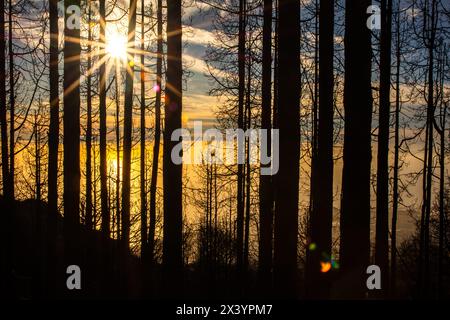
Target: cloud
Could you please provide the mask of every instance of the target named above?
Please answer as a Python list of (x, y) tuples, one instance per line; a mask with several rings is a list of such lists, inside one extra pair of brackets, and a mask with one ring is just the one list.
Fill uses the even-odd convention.
[(192, 36), (185, 39), (188, 43), (197, 44), (203, 45), (206, 46), (214, 42), (215, 37), (213, 32), (199, 28), (191, 27), (190, 29), (192, 33)]

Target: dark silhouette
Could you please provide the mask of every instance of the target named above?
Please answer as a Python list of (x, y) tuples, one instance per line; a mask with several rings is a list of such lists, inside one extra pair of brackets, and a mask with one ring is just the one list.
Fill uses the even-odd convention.
[(13, 200), (15, 196), (15, 143), (16, 145), (15, 136), (15, 109), (16, 99), (15, 88), (16, 82), (15, 78), (13, 42), (14, 42), (13, 35), (13, 25), (14, 21), (13, 14), (13, 9), (12, 0), (9, 1), (8, 18), (8, 46), (9, 68), (9, 95), (10, 113), (9, 120), (10, 124), (9, 129), (9, 176), (10, 190)]
[(366, 290), (366, 269), (369, 264), (370, 252), (370, 179), (371, 157), (371, 131), (372, 109), (371, 80), (371, 39), (370, 30), (365, 27), (367, 18), (366, 11), (371, 2), (366, 0), (347, 0), (345, 16), (345, 80), (344, 95), (345, 125), (341, 212), (340, 227), (341, 233), (340, 244), (340, 271), (339, 296), (343, 298), (364, 298)]
[[(82, 265), (81, 260), (79, 227), (80, 223), (80, 57), (81, 49), (79, 41), (80, 37), (79, 20), (75, 12), (74, 15), (69, 17), (74, 18), (74, 24), (65, 23), (64, 32), (65, 39), (64, 44), (64, 79), (63, 83), (64, 89), (64, 137), (63, 142), (64, 146), (70, 146), (63, 149), (64, 153), (63, 172), (64, 170), (64, 192), (63, 196), (64, 204), (64, 243), (65, 265)], [(66, 9), (72, 5), (80, 7), (80, 0), (69, 0), (64, 3)], [(68, 14), (65, 19), (69, 18)]]
[[(245, 86), (245, 14), (246, 0), (239, 0), (238, 45), (238, 121), (237, 125), (238, 129), (244, 129), (244, 108)], [(244, 232), (244, 166), (242, 163), (238, 163), (237, 180), (237, 215), (236, 219), (237, 227), (236, 261), (237, 272), (240, 273), (243, 268)], [(237, 143), (244, 143), (243, 140)]]
[(161, 103), (162, 81), (163, 44), (162, 33), (163, 29), (162, 12), (162, 0), (158, 0), (157, 15), (157, 50), (156, 73), (155, 113), (155, 123), (154, 140), (150, 190), (150, 206), (149, 211), (150, 219), (148, 239), (149, 254), (151, 263), (153, 264), (155, 260), (155, 243), (156, 221), (156, 197), (158, 173), (159, 157), (161, 133)]
[(274, 246), (274, 278), (276, 295), (283, 297), (295, 297), (297, 293), (297, 243), (298, 221), (300, 137), (300, 128), (299, 121), (300, 115), (299, 102), (300, 98), (299, 91), (292, 88), (292, 84), (298, 83), (300, 74), (300, 45), (299, 41), (300, 35), (300, 7), (299, 2), (290, 0), (279, 0), (278, 6), (279, 18), (278, 40), (279, 50), (278, 65), (280, 76), (278, 80), (278, 125), (280, 138), (279, 153), (280, 160), (279, 171), (276, 178), (276, 200)]
[[(390, 272), (390, 293), (394, 298), (396, 295), (397, 279), (397, 229), (399, 197), (399, 176), (400, 136), (400, 91), (400, 69), (401, 63), (400, 20), (401, 19), (400, 12), (397, 13), (396, 32), (396, 49), (395, 56), (396, 54), (395, 89), (395, 114), (394, 137), (394, 152), (393, 175), (392, 215), (391, 224), (391, 239)], [(400, 5), (399, 4), (396, 11), (400, 11)]]
[(171, 158), (172, 149), (178, 143), (182, 141), (180, 136), (176, 141), (172, 141), (172, 133), (176, 130), (182, 127), (181, 119), (182, 113), (182, 59), (181, 0), (176, 0), (167, 2), (167, 62), (165, 96), (165, 106), (163, 156), (163, 182), (164, 194), (163, 257), (164, 279), (167, 286), (167, 293), (176, 296), (179, 294), (183, 285), (181, 273), (183, 261), (182, 256), (182, 220), (183, 216), (182, 197), (182, 165), (174, 163)]
[[(124, 128), (123, 151), (122, 191), (122, 205), (121, 209), (122, 223), (122, 237), (121, 239), (126, 251), (129, 251), (130, 229), (130, 191), (131, 159), (132, 137), (132, 122), (133, 100), (134, 70), (134, 54), (131, 54), (131, 57), (128, 56), (126, 70), (125, 95), (124, 118)], [(130, 1), (128, 33), (128, 46), (132, 51), (134, 47), (136, 24), (136, 14), (137, 0)]]
[(390, 98), (391, 76), (391, 49), (392, 9), (392, 0), (381, 0), (381, 28), (380, 51), (380, 85), (379, 108), (378, 146), (377, 153), (377, 188), (376, 199), (377, 203), (376, 214), (376, 230), (375, 263), (383, 270), (382, 285), (382, 292), (376, 293), (386, 297), (389, 292), (389, 216), (389, 166), (388, 161), (390, 126)]
[(100, 182), (101, 204), (101, 216), (102, 220), (101, 225), (101, 230), (106, 240), (110, 235), (110, 213), (108, 205), (107, 169), (107, 140), (106, 136), (107, 132), (106, 94), (106, 70), (105, 61), (106, 41), (105, 42), (106, 33), (105, 0), (99, 0), (99, 16), (100, 28), (99, 41), (101, 45), (101, 50), (99, 56), (100, 63), (99, 70), (99, 105), (100, 149)]
[(141, 221), (141, 257), (145, 262), (147, 259), (147, 248), (148, 250), (147, 241), (148, 234), (147, 219), (147, 208), (146, 175), (146, 125), (145, 116), (146, 112), (145, 83), (145, 76), (146, 72), (145, 67), (145, 58), (144, 54), (145, 50), (145, 17), (144, 12), (145, 4), (144, 0), (141, 0), (141, 43), (140, 47), (141, 51), (140, 58), (140, 127), (140, 199)]
[[(271, 275), (273, 252), (273, 196), (272, 177), (269, 175), (260, 175), (259, 196), (259, 213), (260, 231), (259, 254), (259, 280), (263, 288), (268, 293), (271, 288)], [(263, 44), (263, 60), (262, 64), (263, 72), (262, 83), (261, 128), (267, 130), (267, 139), (268, 143), (266, 147), (267, 156), (271, 156), (271, 145), (272, 103), (272, 16), (273, 12), (272, 7), (272, 0), (264, 0), (264, 7)]]
[[(59, 137), (60, 114), (59, 97), (59, 44), (58, 9), (56, 0), (49, 1), (50, 45), (49, 78), (50, 96), (50, 119), (48, 137), (48, 202), (49, 210), (53, 213), (48, 215), (47, 229), (48, 237), (48, 245), (49, 259), (48, 264), (50, 273), (56, 273), (56, 263), (57, 259), (56, 246), (57, 222), (56, 219), (58, 211), (58, 153), (60, 140)], [(48, 291), (49, 297), (55, 297), (56, 287), (56, 283), (49, 277)]]
[(334, 2), (323, 0), (320, 2), (319, 29), (319, 99), (319, 115), (317, 140), (317, 158), (316, 165), (312, 167), (314, 180), (312, 188), (312, 214), (310, 218), (310, 244), (314, 245), (307, 252), (306, 276), (307, 280), (307, 297), (312, 298), (328, 298), (330, 287), (328, 275), (320, 272), (320, 262), (330, 262), (331, 258), (332, 240), (333, 198), (333, 119), (334, 103), (333, 99), (334, 81), (333, 71), (334, 43)]

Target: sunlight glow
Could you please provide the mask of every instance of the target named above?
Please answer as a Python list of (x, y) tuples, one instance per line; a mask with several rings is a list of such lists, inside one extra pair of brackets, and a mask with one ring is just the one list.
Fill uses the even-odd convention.
[(106, 51), (108, 55), (117, 59), (126, 60), (127, 58), (127, 37), (117, 33), (112, 33), (107, 37), (106, 46)]

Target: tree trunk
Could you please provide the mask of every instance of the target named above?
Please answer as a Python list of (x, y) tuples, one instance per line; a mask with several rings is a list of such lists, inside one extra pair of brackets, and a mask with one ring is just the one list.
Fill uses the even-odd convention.
[[(134, 79), (134, 54), (130, 53), (127, 61), (126, 72), (125, 94), (124, 117), (123, 161), (122, 176), (122, 236), (121, 240), (125, 254), (129, 252), (130, 228), (130, 182), (131, 166), (132, 132), (133, 91)], [(130, 3), (128, 31), (128, 51), (132, 53), (134, 49), (136, 22), (136, 12), (137, 0), (132, 0)]]
[[(428, 62), (427, 87), (427, 105), (426, 136), (424, 164), (424, 172), (423, 176), (424, 182), (424, 199), (422, 207), (421, 228), (419, 254), (419, 279), (418, 283), (419, 295), (423, 297), (428, 297), (430, 286), (430, 248), (429, 244), (430, 238), (431, 195), (432, 191), (433, 161), (434, 139), (434, 132), (433, 127), (435, 107), (434, 98), (434, 56), (436, 31), (435, 27), (437, 4), (436, 0), (431, 0), (431, 14), (429, 24), (425, 26), (426, 30), (429, 35), (426, 45), (428, 50)], [(427, 8), (424, 14), (429, 15)]]
[(91, 47), (92, 36), (91, 29), (91, 9), (89, 4), (88, 21), (89, 26), (88, 31), (88, 43), (87, 74), (87, 95), (86, 99), (87, 107), (87, 111), (86, 138), (86, 204), (85, 223), (88, 230), (92, 230), (94, 226), (93, 224), (92, 209), (92, 166), (91, 162), (92, 144), (92, 96), (91, 87), (92, 83), (91, 78), (91, 64), (92, 66)]
[(440, 134), (440, 153), (439, 158), (440, 170), (439, 177), (440, 175), (439, 192), (439, 229), (438, 252), (438, 298), (443, 298), (445, 293), (444, 292), (444, 253), (445, 223), (445, 200), (444, 202), (445, 194), (445, 185), (444, 187), (445, 179), (445, 131), (446, 127), (445, 126), (447, 107), (445, 107), (441, 115), (442, 119)]
[(146, 102), (145, 97), (145, 54), (144, 56), (145, 48), (145, 31), (144, 24), (145, 20), (144, 13), (145, 1), (141, 0), (141, 40), (140, 71), (140, 83), (141, 87), (140, 98), (140, 166), (140, 188), (141, 222), (141, 259), (145, 261), (147, 258), (147, 210), (146, 187), (145, 175), (146, 171), (145, 165), (146, 163), (146, 147), (145, 145), (146, 141), (145, 128), (146, 124), (145, 117)]
[[(2, 251), (1, 268), (1, 279), (2, 287), (5, 288), (2, 293), (2, 296), (9, 298), (12, 291), (12, 282), (11, 276), (12, 268), (11, 264), (12, 258), (11, 236), (12, 218), (11, 208), (13, 197), (13, 191), (11, 188), (9, 166), (8, 143), (8, 135), (7, 131), (8, 127), (7, 120), (6, 93), (6, 72), (5, 63), (0, 63), (0, 112), (1, 134), (2, 166), (2, 177), (3, 195), (5, 198), (4, 216), (3, 218), (4, 222), (3, 226), (1, 247)], [(5, 57), (6, 38), (5, 35), (5, 23), (4, 14), (0, 14), (0, 61), (5, 62)], [(5, 1), (1, 1), (0, 6), (0, 12), (5, 13)]]
[[(64, 51), (64, 139), (64, 164), (64, 192), (63, 196), (64, 200), (64, 232), (66, 265), (82, 265), (79, 254), (80, 191), (80, 89), (79, 85), (80, 79), (80, 56), (81, 50), (79, 41), (76, 40), (80, 38), (80, 31), (79, 27), (80, 19), (75, 12), (72, 16), (66, 15), (66, 19), (73, 18), (75, 21), (75, 25), (66, 23), (64, 31), (65, 38)], [(66, 12), (70, 6), (80, 7), (80, 0), (68, 0), (64, 2)]]
[(370, 252), (370, 182), (372, 97), (371, 90), (371, 36), (370, 31), (366, 26), (367, 15), (366, 11), (371, 2), (370, 0), (346, 0), (345, 31), (345, 78), (344, 93), (345, 127), (344, 143), (341, 218), (341, 239), (340, 258), (341, 272), (340, 295), (344, 298), (364, 298), (366, 290), (366, 269), (369, 264)]
[[(244, 106), (245, 84), (245, 14), (246, 0), (239, 0), (239, 18), (238, 51), (238, 75), (239, 79), (238, 108), (238, 129), (244, 129)], [(244, 231), (244, 200), (243, 196), (244, 190), (243, 191), (244, 177), (244, 166), (242, 163), (238, 163), (237, 182), (237, 222), (236, 257), (236, 265), (238, 273), (242, 272), (243, 264), (243, 253)]]
[(182, 257), (182, 164), (175, 164), (171, 159), (171, 154), (173, 147), (182, 142), (180, 137), (177, 141), (172, 141), (171, 137), (173, 132), (182, 127), (181, 117), (182, 115), (182, 46), (181, 13), (181, 0), (167, 1), (167, 62), (166, 81), (165, 96), (165, 127), (163, 149), (164, 214), (163, 237), (163, 263), (165, 283), (167, 284), (167, 290), (173, 295), (180, 291), (180, 286), (182, 289), (182, 282), (181, 271), (183, 262)]
[[(273, 198), (272, 177), (269, 175), (260, 175), (259, 194), (259, 222), (260, 226), (259, 259), (258, 269), (261, 286), (265, 294), (269, 293), (271, 286), (271, 274), (273, 250)], [(261, 118), (261, 128), (267, 131), (267, 156), (271, 157), (271, 120), (272, 112), (271, 108), (272, 102), (272, 6), (272, 0), (264, 0), (263, 49), (262, 78), (262, 95)], [(265, 166), (261, 163), (261, 167)]]
[(101, 229), (104, 239), (104, 250), (107, 250), (105, 240), (110, 237), (110, 213), (108, 205), (107, 173), (107, 122), (106, 99), (106, 77), (105, 54), (105, 33), (106, 27), (105, 10), (105, 0), (100, 0), (99, 5), (100, 27), (100, 37), (99, 41), (101, 45), (99, 57), (100, 64), (99, 69), (99, 105), (100, 147), (100, 187), (101, 209), (101, 214), (102, 220), (101, 225)]
[(115, 95), (115, 102), (116, 106), (115, 115), (115, 127), (116, 149), (116, 164), (115, 195), (116, 226), (117, 230), (117, 239), (120, 240), (121, 238), (121, 221), (120, 198), (120, 183), (121, 161), (120, 156), (121, 152), (120, 135), (120, 94), (119, 77), (120, 75), (119, 68), (116, 68), (115, 81), (116, 92)]
[(320, 261), (331, 259), (332, 241), (333, 195), (333, 116), (334, 106), (333, 95), (334, 81), (333, 72), (334, 38), (334, 2), (326, 0), (320, 0), (319, 29), (319, 110), (319, 116), (317, 138), (317, 159), (315, 168), (313, 196), (313, 207), (310, 219), (310, 243), (315, 245), (315, 249), (307, 251), (307, 297), (315, 299), (325, 299), (329, 297), (330, 284), (328, 276), (320, 271)]
[(375, 264), (379, 266), (382, 272), (381, 283), (381, 290), (376, 291), (376, 295), (380, 297), (387, 297), (389, 290), (389, 205), (389, 169), (388, 156), (389, 152), (390, 118), (391, 55), (391, 40), (392, 0), (381, 0), (381, 26), (380, 55), (380, 85), (379, 118), (378, 139), (377, 162), (376, 213), (376, 232), (375, 255)]
[[(9, 180), (9, 161), (8, 148), (7, 119), (6, 96), (6, 72), (5, 63), (1, 63), (0, 66), (0, 117), (1, 128), (2, 172), (2, 179), (3, 195), (8, 199), (11, 195), (11, 190), (9, 190), (10, 185)], [(0, 35), (1, 39), (0, 44), (0, 61), (5, 61), (5, 44), (6, 40), (5, 35), (5, 24), (4, 13), (0, 17)], [(1, 12), (5, 12), (5, 4), (3, 0), (0, 6)]]
[(150, 260), (153, 265), (154, 261), (154, 249), (155, 243), (156, 221), (156, 196), (158, 172), (159, 155), (161, 132), (161, 101), (162, 79), (163, 42), (162, 27), (163, 29), (162, 12), (162, 0), (158, 0), (157, 17), (157, 32), (158, 36), (157, 43), (156, 79), (156, 84), (155, 89), (156, 93), (155, 102), (155, 133), (153, 151), (152, 168), (150, 190), (150, 222), (148, 239)]
[[(49, 274), (56, 275), (56, 246), (58, 206), (58, 177), (59, 123), (60, 119), (59, 114), (59, 41), (58, 14), (58, 0), (51, 0), (49, 1), (50, 47), (49, 77), (50, 95), (50, 120), (48, 138), (48, 201), (49, 211), (47, 225), (48, 240)], [(48, 278), (49, 297), (54, 297), (56, 286), (55, 276)]]
[(397, 227), (398, 213), (399, 191), (398, 183), (399, 181), (399, 148), (400, 150), (399, 139), (400, 93), (400, 66), (401, 62), (400, 39), (400, 10), (398, 10), (396, 37), (397, 46), (396, 51), (396, 87), (395, 116), (394, 151), (393, 176), (393, 197), (391, 231), (391, 248), (390, 285), (390, 293), (393, 298), (396, 294), (397, 263)]
[[(251, 181), (250, 150), (250, 137), (248, 137), (246, 143), (246, 157), (245, 180), (245, 194), (244, 198), (246, 202), (245, 202), (244, 243), (244, 247), (243, 268), (244, 272), (248, 272), (249, 260), (249, 246), (250, 232), (251, 198)], [(246, 113), (245, 122), (245, 130), (251, 129), (251, 63), (252, 65), (251, 56), (251, 50), (250, 43), (251, 39), (248, 39), (249, 42), (247, 52), (247, 79), (245, 97), (246, 95), (245, 108), (245, 115)]]
[(9, 131), (10, 129), (9, 140), (10, 138), (9, 145), (9, 185), (10, 183), (9, 190), (13, 200), (15, 196), (15, 90), (14, 67), (13, 37), (13, 29), (12, 0), (9, 1), (8, 20), (8, 26), (9, 35), (8, 39), (9, 63), (9, 83), (10, 89), (9, 93), (10, 97), (10, 119), (9, 117), (10, 124)]
[(279, 0), (278, 6), (279, 14), (279, 31), (278, 35), (279, 43), (279, 85), (278, 124), (280, 139), (279, 156), (280, 164), (277, 178), (274, 254), (274, 269), (275, 291), (279, 297), (295, 297), (297, 293), (297, 251), (298, 217), (299, 184), (300, 132), (300, 112), (299, 108), (300, 90), (295, 86), (300, 86), (300, 5), (299, 1)]

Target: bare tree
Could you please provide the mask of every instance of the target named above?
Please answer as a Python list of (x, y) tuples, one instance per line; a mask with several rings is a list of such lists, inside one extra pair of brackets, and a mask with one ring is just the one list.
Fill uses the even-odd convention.
[(392, 9), (392, 0), (381, 0), (381, 29), (380, 52), (380, 89), (378, 141), (377, 158), (377, 188), (376, 199), (377, 203), (376, 210), (376, 232), (375, 255), (375, 263), (384, 271), (382, 279), (382, 292), (376, 293), (382, 296), (386, 296), (389, 292), (389, 211), (389, 166), (388, 162), (390, 126), (390, 98), (391, 76), (391, 49)]
[[(50, 274), (55, 274), (56, 262), (57, 215), (58, 211), (58, 171), (59, 127), (60, 120), (59, 111), (59, 38), (58, 15), (58, 0), (49, 0), (50, 40), (49, 78), (50, 94), (50, 120), (48, 138), (48, 202), (50, 213), (48, 216), (47, 229), (48, 227), (48, 239), (49, 265)], [(49, 278), (49, 293), (52, 297), (55, 293), (56, 284), (53, 278)]]
[(102, 220), (101, 229), (105, 239), (110, 236), (110, 214), (108, 206), (107, 172), (107, 127), (106, 120), (107, 122), (106, 99), (106, 68), (105, 63), (106, 37), (105, 32), (106, 28), (105, 5), (105, 0), (99, 0), (99, 10), (100, 28), (99, 43), (101, 44), (99, 58), (100, 62), (99, 71), (99, 94), (100, 138), (100, 177), (101, 211)]
[(333, 195), (333, 122), (334, 100), (333, 96), (334, 86), (333, 68), (334, 48), (334, 2), (325, 0), (320, 0), (319, 29), (319, 65), (319, 119), (318, 124), (316, 165), (311, 169), (317, 171), (312, 175), (314, 179), (312, 187), (312, 214), (310, 218), (310, 241), (314, 246), (314, 250), (307, 251), (307, 295), (311, 298), (328, 298), (330, 286), (327, 276), (320, 272), (320, 262), (324, 259), (331, 259), (332, 239)]
[(64, 200), (64, 231), (66, 263), (70, 264), (80, 265), (77, 255), (79, 248), (80, 199), (80, 57), (81, 49), (79, 40), (80, 38), (80, 18), (76, 8), (80, 9), (80, 0), (69, 0), (64, 3), (66, 15), (66, 19), (73, 19), (70, 24), (66, 21), (64, 32), (64, 79), (63, 83), (64, 87), (64, 156), (64, 192), (63, 196)]
[[(259, 273), (261, 284), (266, 289), (270, 289), (270, 278), (272, 266), (273, 246), (273, 195), (272, 178), (268, 175), (260, 175), (259, 195), (260, 225), (259, 262)], [(271, 120), (272, 112), (272, 16), (273, 12), (272, 7), (272, 0), (265, 0), (263, 4), (264, 8), (263, 17), (264, 21), (263, 28), (263, 59), (262, 66), (263, 70), (262, 89), (261, 122), (261, 128), (268, 131), (267, 138), (268, 143), (266, 147), (267, 155), (271, 155), (271, 131), (272, 122)]]
[(175, 164), (171, 158), (171, 152), (175, 145), (181, 142), (181, 137), (172, 142), (172, 133), (176, 130), (181, 128), (182, 104), (182, 36), (181, 13), (181, 0), (167, 1), (167, 62), (165, 96), (165, 118), (163, 152), (163, 177), (164, 199), (163, 252), (163, 262), (164, 274), (168, 290), (172, 290), (172, 294), (179, 291), (181, 284), (182, 250), (182, 164)]
[[(245, 16), (246, 0), (239, 0), (239, 19), (238, 42), (238, 129), (244, 129), (244, 106), (245, 84)], [(243, 267), (243, 257), (244, 235), (244, 167), (242, 163), (238, 163), (237, 182), (237, 231), (236, 256), (237, 254), (236, 263), (238, 272), (241, 272)]]
[(86, 175), (86, 183), (85, 218), (85, 223), (88, 230), (93, 230), (93, 214), (92, 191), (92, 118), (92, 78), (91, 74), (92, 62), (92, 45), (91, 12), (91, 5), (89, 2), (88, 9), (88, 30), (87, 63), (86, 90), (87, 88), (86, 101), (87, 108), (86, 121), (86, 131), (85, 135), (86, 143), (86, 161), (85, 165)]
[(340, 287), (342, 297), (363, 298), (366, 290), (365, 279), (365, 272), (369, 262), (370, 254), (370, 183), (372, 98), (371, 89), (371, 39), (370, 30), (365, 27), (367, 18), (366, 11), (371, 2), (370, 0), (346, 0), (345, 25), (345, 77), (344, 98), (345, 120), (344, 147), (341, 213), (340, 227), (341, 231), (340, 245), (340, 261), (342, 276)]
[(122, 233), (121, 242), (123, 250), (123, 254), (127, 254), (129, 250), (130, 240), (130, 183), (131, 165), (132, 131), (133, 92), (134, 78), (134, 48), (136, 24), (136, 14), (137, 0), (130, 1), (128, 32), (128, 45), (129, 55), (127, 61), (126, 71), (125, 94), (124, 119), (123, 159), (122, 182), (122, 207), (121, 211), (122, 219)]
[(299, 180), (300, 138), (300, 111), (299, 107), (300, 97), (299, 85), (300, 85), (300, 33), (300, 6), (299, 1), (279, 0), (278, 5), (279, 18), (278, 35), (279, 56), (278, 65), (280, 76), (278, 80), (278, 125), (280, 137), (280, 143), (279, 147), (280, 157), (279, 171), (276, 177), (276, 183), (277, 191), (276, 196), (274, 258), (274, 272), (275, 288), (277, 296), (295, 297), (297, 293), (297, 245), (298, 223)]
[(150, 188), (150, 220), (148, 240), (149, 252), (151, 263), (154, 263), (155, 257), (155, 242), (156, 220), (156, 194), (157, 188), (158, 168), (161, 133), (161, 102), (162, 80), (163, 45), (163, 33), (162, 0), (158, 0), (157, 7), (157, 50), (156, 73), (156, 84), (155, 88), (156, 93), (155, 100), (155, 119), (154, 140), (151, 177)]

